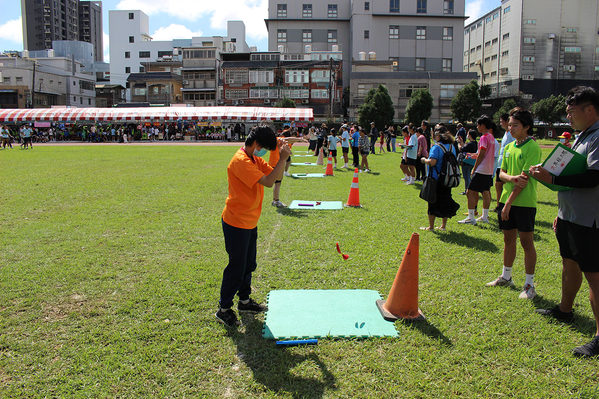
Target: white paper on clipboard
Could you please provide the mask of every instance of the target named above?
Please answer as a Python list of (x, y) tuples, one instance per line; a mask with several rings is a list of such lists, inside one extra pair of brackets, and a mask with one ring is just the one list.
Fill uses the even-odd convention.
[(559, 176), (575, 155), (565, 149), (557, 148), (553, 153), (550, 158), (545, 161), (544, 166), (549, 172), (557, 176)]

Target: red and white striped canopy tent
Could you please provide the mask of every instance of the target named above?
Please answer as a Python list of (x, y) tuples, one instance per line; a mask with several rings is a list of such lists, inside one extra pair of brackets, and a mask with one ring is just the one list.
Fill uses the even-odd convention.
[(119, 122), (142, 121), (162, 121), (171, 122), (180, 120), (197, 121), (245, 121), (264, 122), (279, 121), (283, 122), (310, 121), (314, 120), (312, 108), (281, 108), (259, 107), (146, 107), (142, 108), (61, 108), (39, 109), (0, 109), (0, 123), (49, 122), (61, 122), (65, 123), (84, 122)]

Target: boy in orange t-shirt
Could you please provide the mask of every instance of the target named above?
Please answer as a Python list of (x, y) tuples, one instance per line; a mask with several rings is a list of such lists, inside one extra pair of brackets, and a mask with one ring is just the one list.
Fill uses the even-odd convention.
[[(235, 312), (231, 309), (235, 295), (239, 296), (238, 311), (243, 312), (261, 312), (268, 309), (250, 298), (252, 273), (256, 268), (256, 253), (257, 225), (261, 212), (264, 193), (264, 186), (271, 187), (284, 170), (286, 160), (290, 153), (289, 146), (283, 141), (278, 142), (274, 132), (269, 127), (260, 127), (250, 132), (243, 147), (234, 154), (227, 168), (229, 193), (222, 215), (222, 223), (226, 250), (229, 256), (229, 262), (223, 273), (219, 303), (220, 307), (215, 315), (218, 321), (230, 327), (239, 325)], [(261, 158), (268, 151), (279, 147), (280, 159), (274, 168)]]

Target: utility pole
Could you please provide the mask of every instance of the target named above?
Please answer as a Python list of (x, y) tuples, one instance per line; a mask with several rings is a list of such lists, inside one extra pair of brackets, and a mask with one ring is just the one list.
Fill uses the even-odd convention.
[(33, 61), (33, 75), (31, 87), (32, 88), (31, 93), (31, 103), (30, 107), (33, 108), (34, 108), (35, 95), (35, 85), (36, 67), (36, 61)]

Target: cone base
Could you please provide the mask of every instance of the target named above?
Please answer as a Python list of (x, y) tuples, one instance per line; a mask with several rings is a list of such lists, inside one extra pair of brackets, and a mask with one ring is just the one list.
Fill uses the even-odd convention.
[(398, 316), (391, 313), (384, 308), (386, 300), (376, 300), (376, 304), (383, 318), (388, 321), (395, 321), (399, 319), (414, 321), (425, 320), (425, 317), (419, 307), (418, 309), (418, 313), (413, 316), (405, 315), (407, 316)]
[(346, 203), (346, 204), (343, 205), (346, 207), (351, 207), (358, 208), (362, 208), (362, 205), (361, 204), (355, 205), (351, 205)]

